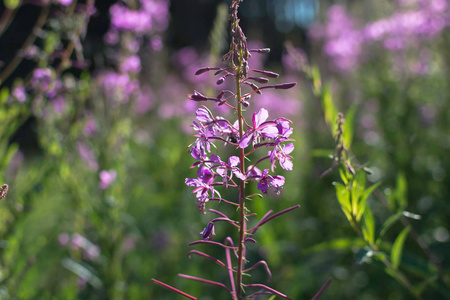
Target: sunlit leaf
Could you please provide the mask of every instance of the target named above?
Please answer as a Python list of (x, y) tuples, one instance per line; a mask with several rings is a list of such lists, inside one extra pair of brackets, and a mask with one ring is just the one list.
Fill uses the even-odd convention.
[(354, 119), (356, 111), (356, 106), (352, 105), (349, 109), (345, 115), (345, 121), (343, 135), (344, 146), (346, 149), (350, 149), (352, 143), (354, 131)]
[(336, 195), (340, 204), (341, 208), (349, 221), (352, 219), (351, 212), (350, 194), (346, 186), (345, 186), (340, 183), (336, 182), (332, 183), (334, 184), (336, 191)]
[(349, 178), (351, 178), (351, 176), (347, 171), (342, 168), (339, 168), (340, 177), (342, 181), (343, 181), (346, 186), (348, 183)]
[(365, 186), (365, 173), (360, 171), (359, 170), (356, 174), (352, 183), (351, 199), (352, 203), (352, 215), (356, 217), (358, 212), (358, 207), (360, 203), (360, 198), (364, 190)]
[(313, 89), (314, 94), (316, 97), (320, 95), (322, 87), (321, 79), (320, 74), (319, 68), (316, 66), (312, 66), (311, 70), (311, 74), (314, 88)]
[(362, 229), (362, 231), (365, 241), (369, 243), (369, 244), (373, 244), (374, 243), (375, 235), (375, 225), (372, 213), (369, 207), (368, 206), (365, 210), (364, 215), (364, 223)]
[(393, 247), (391, 253), (391, 263), (394, 269), (397, 269), (400, 264), (403, 250), (403, 246), (405, 241), (408, 234), (411, 229), (411, 227), (405, 227), (400, 233), (397, 237), (393, 245)]
[(381, 182), (377, 182), (368, 188), (364, 190), (364, 191), (360, 197), (358, 206), (358, 210), (356, 216), (356, 220), (359, 221), (364, 213), (367, 205), (367, 200), (369, 196), (374, 190), (380, 186)]
[(337, 131), (337, 125), (336, 123), (338, 111), (335, 106), (333, 102), (333, 100), (331, 92), (331, 86), (328, 84), (326, 84), (323, 89), (322, 100), (322, 104), (325, 116), (325, 120), (330, 129), (333, 134)]

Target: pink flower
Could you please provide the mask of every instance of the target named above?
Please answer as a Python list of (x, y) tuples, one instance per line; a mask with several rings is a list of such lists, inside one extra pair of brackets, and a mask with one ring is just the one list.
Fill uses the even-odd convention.
[(114, 170), (108, 170), (110, 171), (102, 170), (99, 175), (100, 181), (99, 185), (100, 189), (104, 190), (110, 186), (115, 180), (117, 176), (117, 172)]

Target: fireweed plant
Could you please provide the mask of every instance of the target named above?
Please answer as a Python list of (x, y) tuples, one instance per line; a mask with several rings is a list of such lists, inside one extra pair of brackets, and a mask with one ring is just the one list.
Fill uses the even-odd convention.
[[(247, 207), (247, 201), (257, 197), (263, 198), (261, 194), (247, 195), (247, 183), (257, 181), (257, 189), (266, 195), (273, 192), (278, 195), (283, 187), (286, 179), (282, 176), (274, 174), (277, 165), (286, 170), (292, 170), (293, 166), (291, 153), (294, 149), (293, 139), (289, 138), (292, 133), (291, 121), (285, 118), (269, 119), (269, 112), (263, 108), (252, 114), (252, 119), (249, 123), (244, 116), (251, 104), (254, 97), (265, 89), (290, 89), (297, 83), (290, 83), (267, 85), (269, 78), (277, 78), (278, 74), (270, 71), (253, 69), (248, 65), (248, 59), (253, 53), (260, 54), (268, 53), (270, 49), (248, 49), (245, 35), (240, 26), (237, 14), (240, 0), (233, 0), (230, 7), (231, 37), (230, 51), (223, 56), (222, 61), (228, 61), (228, 67), (203, 67), (194, 74), (198, 75), (210, 71), (215, 71), (215, 75), (220, 76), (216, 83), (221, 86), (227, 79), (233, 79), (235, 86), (235, 91), (224, 89), (215, 97), (208, 97), (197, 91), (189, 95), (189, 99), (198, 102), (213, 102), (219, 106), (226, 106), (237, 116), (237, 120), (230, 121), (223, 117), (215, 116), (205, 105), (196, 110), (196, 119), (193, 123), (196, 140), (189, 147), (189, 152), (196, 161), (190, 168), (197, 168), (197, 178), (189, 178), (185, 180), (186, 185), (193, 187), (197, 200), (196, 204), (202, 213), (210, 212), (216, 215), (200, 233), (202, 239), (188, 245), (209, 244), (225, 249), (226, 262), (198, 250), (190, 250), (189, 256), (195, 254), (215, 262), (228, 271), (229, 286), (222, 283), (183, 274), (178, 276), (223, 288), (230, 294), (232, 299), (251, 299), (261, 294), (274, 295), (287, 299), (292, 299), (282, 293), (264, 284), (243, 282), (243, 276), (259, 266), (264, 267), (270, 279), (271, 273), (266, 262), (262, 260), (247, 267), (246, 250), (248, 243), (256, 243), (254, 236), (260, 227), (273, 219), (299, 207), (299, 204), (274, 214), (270, 210), (258, 221), (254, 227), (248, 228), (249, 218), (256, 216)], [(215, 227), (218, 222), (226, 222), (238, 229), (238, 241), (229, 236), (222, 242), (214, 241)], [(206, 208), (208, 201), (219, 201), (235, 207), (238, 212), (238, 220), (232, 219), (222, 212)], [(236, 148), (239, 154), (224, 158), (212, 153), (213, 148), (220, 146)], [(219, 187), (239, 189), (238, 200), (225, 200), (219, 192)], [(154, 279), (154, 282), (191, 299), (195, 298)], [(253, 163), (249, 156), (257, 151), (263, 151), (267, 154)], [(263, 162), (268, 162), (269, 167), (263, 167)], [(248, 92), (244, 92), (244, 87), (250, 87)]]

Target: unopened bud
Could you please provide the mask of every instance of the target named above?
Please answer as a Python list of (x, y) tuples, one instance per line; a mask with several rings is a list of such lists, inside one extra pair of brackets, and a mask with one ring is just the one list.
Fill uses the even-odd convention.
[(290, 83), (278, 84), (273, 87), (276, 89), (289, 89), (295, 86), (296, 84), (297, 83), (294, 82)]
[(264, 54), (268, 54), (270, 52), (270, 48), (265, 48), (261, 49), (250, 49), (249, 52), (259, 53)]
[(194, 91), (194, 94), (189, 94), (188, 96), (190, 100), (197, 101), (207, 101), (208, 99), (207, 97), (203, 95), (196, 91)]
[(256, 72), (264, 75), (270, 78), (275, 78), (279, 77), (279, 74), (278, 74), (274, 72), (262, 70), (260, 70), (255, 69), (251, 71)]

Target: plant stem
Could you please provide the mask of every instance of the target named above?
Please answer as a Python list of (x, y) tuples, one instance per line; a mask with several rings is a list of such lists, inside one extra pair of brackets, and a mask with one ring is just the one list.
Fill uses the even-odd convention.
[[(246, 228), (245, 209), (245, 181), (241, 179), (239, 189), (239, 233), (238, 260), (237, 264), (236, 285), (236, 296), (238, 300), (242, 298), (242, 272), (244, 268), (245, 260), (245, 248), (244, 241)], [(239, 128), (239, 138), (242, 138), (244, 130), (243, 125), (241, 95), (240, 81), (241, 69), (242, 65), (240, 63), (237, 68), (236, 79), (236, 86), (237, 94), (236, 92), (237, 104), (237, 109)], [(240, 166), (240, 171), (245, 175), (245, 164), (244, 149), (239, 148)], [(240, 56), (240, 62), (242, 59), (242, 50)]]

